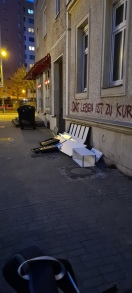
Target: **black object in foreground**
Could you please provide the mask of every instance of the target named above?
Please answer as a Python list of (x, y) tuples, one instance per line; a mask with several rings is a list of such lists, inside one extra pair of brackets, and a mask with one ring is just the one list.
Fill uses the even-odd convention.
[(31, 247), (26, 250), (20, 252), (20, 253), (15, 255), (9, 259), (3, 269), (3, 274), (5, 279), (12, 288), (16, 290), (16, 292), (21, 293), (58, 293), (58, 288), (65, 293), (79, 293), (79, 291), (73, 270), (71, 264), (67, 260), (63, 259), (56, 259), (52, 257), (47, 256), (43, 256), (43, 253), (36, 247)]
[(51, 138), (46, 140), (45, 140), (41, 142), (40, 143), (41, 146), (54, 145), (59, 143), (61, 141), (59, 139)]
[[(75, 276), (74, 272), (70, 263), (70, 262), (65, 259), (56, 259), (52, 257), (48, 256), (44, 256), (41, 250), (37, 246), (33, 246), (28, 248), (13, 256), (8, 260), (3, 269), (3, 274), (5, 279), (10, 286), (18, 293), (60, 293), (59, 289), (64, 293), (80, 293)], [(115, 293), (119, 292), (116, 285), (104, 291), (103, 293)]]
[(54, 145), (49, 145), (41, 147), (37, 148), (34, 148), (30, 150), (36, 154), (40, 153), (44, 153), (58, 151), (58, 147)]

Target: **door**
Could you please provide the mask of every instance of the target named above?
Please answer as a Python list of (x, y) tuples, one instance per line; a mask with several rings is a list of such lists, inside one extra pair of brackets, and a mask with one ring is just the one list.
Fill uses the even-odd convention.
[(54, 64), (54, 114), (56, 115), (57, 119), (57, 127), (59, 132), (64, 132), (65, 130), (65, 119), (63, 117), (63, 62), (62, 55)]

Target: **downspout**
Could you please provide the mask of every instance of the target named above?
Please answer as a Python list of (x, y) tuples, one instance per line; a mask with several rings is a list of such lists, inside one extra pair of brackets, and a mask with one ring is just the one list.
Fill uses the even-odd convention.
[(70, 29), (69, 25), (70, 27), (69, 14), (67, 10), (66, 13), (66, 116), (68, 116), (69, 112), (69, 54), (70, 52), (69, 53), (70, 43)]

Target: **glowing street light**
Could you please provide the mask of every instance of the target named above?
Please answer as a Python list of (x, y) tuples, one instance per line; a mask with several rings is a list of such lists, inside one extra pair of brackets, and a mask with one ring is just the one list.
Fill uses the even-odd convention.
[(2, 57), (6, 57), (7, 55), (7, 51), (3, 49), (1, 49), (1, 53)]

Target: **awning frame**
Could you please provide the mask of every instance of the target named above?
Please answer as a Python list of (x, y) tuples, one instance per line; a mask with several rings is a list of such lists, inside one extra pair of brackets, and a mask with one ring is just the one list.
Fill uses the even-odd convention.
[(24, 78), (24, 80), (36, 80), (39, 75), (41, 74), (47, 69), (51, 66), (51, 57), (49, 53), (45, 56), (45, 57), (36, 62), (34, 65), (26, 75)]

